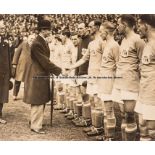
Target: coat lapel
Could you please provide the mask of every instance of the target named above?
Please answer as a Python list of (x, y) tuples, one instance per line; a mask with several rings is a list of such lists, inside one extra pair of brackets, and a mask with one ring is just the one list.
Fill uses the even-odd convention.
[(43, 46), (48, 54), (50, 53), (50, 50), (48, 45), (46, 41), (39, 35), (38, 35), (37, 39)]

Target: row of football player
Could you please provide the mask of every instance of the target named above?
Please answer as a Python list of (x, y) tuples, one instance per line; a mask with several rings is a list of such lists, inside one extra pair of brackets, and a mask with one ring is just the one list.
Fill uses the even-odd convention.
[[(121, 128), (122, 136), (122, 140), (135, 140), (137, 130), (140, 130), (141, 140), (150, 140), (154, 138), (155, 122), (154, 108), (155, 103), (154, 88), (153, 84), (155, 81), (154, 74), (155, 76), (154, 68), (155, 70), (154, 61), (154, 30), (155, 26), (154, 21), (154, 15), (141, 15), (138, 21), (138, 28), (139, 34), (136, 34), (133, 30), (136, 24), (135, 18), (131, 15), (123, 15), (118, 19), (118, 32), (124, 35), (124, 37), (120, 45), (115, 41), (113, 35), (116, 29), (115, 25), (110, 22), (99, 23), (98, 21), (94, 21), (89, 24), (89, 35), (83, 34), (77, 48), (78, 61), (76, 63), (70, 64), (70, 57), (69, 47), (65, 44), (63, 54), (65, 55), (62, 64), (68, 69), (69, 75), (73, 69), (78, 68), (78, 77), (87, 76), (113, 77), (112, 78), (98, 79), (99, 80), (90, 79), (87, 84), (86, 93), (89, 97), (88, 98), (89, 103), (95, 101), (95, 106), (100, 107), (99, 109), (105, 109), (101, 112), (104, 117), (104, 128), (106, 137), (114, 138), (114, 134), (111, 134), (114, 130), (116, 126), (116, 122), (113, 105), (117, 102), (120, 106), (122, 121)], [(91, 105), (91, 117), (93, 128), (91, 132), (88, 135), (99, 133), (98, 127), (93, 124), (94, 120), (92, 104)], [(85, 27), (83, 22), (78, 27), (81, 34)], [(86, 122), (80, 119), (76, 124), (87, 124)], [(135, 117), (135, 112), (139, 114), (139, 120), (137, 123)], [(71, 110), (74, 106), (70, 102), (66, 101), (66, 104), (70, 105)], [(81, 58), (79, 55), (79, 51), (81, 51)], [(84, 109), (82, 113), (86, 114)], [(81, 101), (85, 103), (85, 100)], [(110, 128), (110, 131), (106, 130)], [(74, 111), (76, 111), (75, 107)]]

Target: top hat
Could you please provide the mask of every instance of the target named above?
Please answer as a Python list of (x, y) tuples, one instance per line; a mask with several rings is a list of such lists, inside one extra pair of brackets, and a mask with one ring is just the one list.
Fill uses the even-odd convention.
[(51, 29), (51, 22), (48, 20), (42, 20), (38, 22), (38, 28), (39, 30), (44, 29), (52, 30)]

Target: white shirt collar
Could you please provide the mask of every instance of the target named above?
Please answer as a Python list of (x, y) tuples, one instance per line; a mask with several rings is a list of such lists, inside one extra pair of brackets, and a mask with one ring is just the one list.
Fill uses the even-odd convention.
[(44, 37), (40, 32), (39, 36), (40, 36), (46, 41), (47, 41), (45, 37), (44, 39)]

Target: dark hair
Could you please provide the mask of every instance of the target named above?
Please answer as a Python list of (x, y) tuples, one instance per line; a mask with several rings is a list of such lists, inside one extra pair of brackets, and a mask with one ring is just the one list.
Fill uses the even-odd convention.
[(0, 20), (3, 20), (4, 19), (3, 15), (0, 14)]
[(89, 23), (84, 23), (86, 28), (89, 26)]
[(128, 14), (124, 14), (120, 16), (122, 22), (123, 22), (127, 23), (130, 28), (132, 28), (136, 25), (136, 21), (133, 15)]
[(110, 31), (110, 32), (114, 32), (116, 28), (116, 25), (114, 23), (107, 21), (106, 21), (101, 25), (104, 27)]
[(144, 15), (140, 15), (140, 17), (141, 21), (155, 28), (155, 15), (153, 14), (142, 14)]
[(55, 35), (55, 39), (56, 39), (61, 42), (62, 42), (62, 41), (59, 35)]
[(95, 20), (94, 23), (95, 26), (99, 26), (100, 28), (101, 24), (101, 21), (99, 20)]
[(68, 37), (69, 39), (70, 35), (71, 35), (69, 30), (67, 29), (66, 29), (62, 31), (62, 35), (64, 35)]
[(76, 32), (72, 32), (71, 35), (72, 36), (78, 35), (78, 33)]

